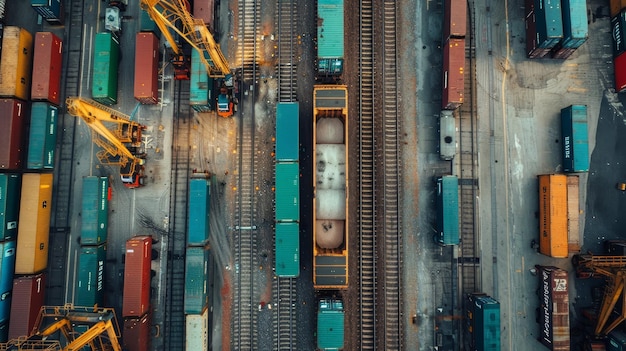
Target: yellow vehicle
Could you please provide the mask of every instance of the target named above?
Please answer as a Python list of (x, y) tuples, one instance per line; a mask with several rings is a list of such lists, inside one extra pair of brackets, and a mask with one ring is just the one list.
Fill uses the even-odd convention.
[(617, 183), (617, 189), (621, 191), (626, 191), (626, 183), (622, 182), (618, 182), (620, 183)]

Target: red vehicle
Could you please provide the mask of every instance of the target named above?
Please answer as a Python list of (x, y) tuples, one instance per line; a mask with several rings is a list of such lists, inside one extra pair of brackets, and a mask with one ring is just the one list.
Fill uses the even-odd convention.
[(624, 53), (614, 58), (614, 68), (615, 88), (616, 92), (623, 92), (626, 88), (626, 53)]
[(540, 325), (540, 333), (539, 342), (548, 348), (553, 351), (570, 351), (569, 306), (568, 283), (568, 275), (567, 271), (556, 267), (548, 266), (542, 266), (536, 265), (537, 273), (540, 278), (539, 294), (540, 302), (540, 306), (538, 310), (538, 321)]
[(44, 303), (46, 280), (45, 272), (40, 274), (15, 278), (13, 282), (13, 286), (8, 338), (13, 339), (22, 336), (28, 336), (32, 330), (39, 314), (40, 310)]
[(135, 67), (134, 88), (134, 96), (141, 104), (156, 104), (158, 101), (158, 84), (159, 40), (155, 34), (151, 32), (139, 32), (136, 36)]
[(151, 315), (151, 313), (146, 313), (143, 317), (137, 318), (126, 318), (124, 321), (124, 327), (122, 337), (124, 349), (134, 351), (146, 351), (150, 350)]
[(26, 108), (28, 104), (20, 100), (10, 99), (0, 99), (0, 131), (0, 166), (0, 170), (4, 170), (11, 169), (16, 170), (21, 168), (22, 162), (22, 155), (24, 148), (24, 126), (27, 114)]
[(465, 39), (456, 39), (452, 38), (445, 41), (443, 52), (443, 86), (442, 109), (447, 110), (453, 110), (460, 106), (464, 100), (464, 76), (465, 54)]
[(31, 99), (34, 101), (42, 100), (47, 101), (58, 106), (60, 102), (61, 73), (62, 67), (62, 57), (63, 43), (61, 39), (52, 33), (48, 32), (38, 32), (35, 36), (34, 52), (32, 82), (31, 87)]
[(450, 38), (463, 38), (466, 36), (467, 24), (467, 2), (464, 0), (445, 0), (444, 7), (444, 40)]
[(152, 236), (136, 236), (127, 240), (126, 245), (124, 283), (122, 317), (141, 317), (149, 311), (150, 307), (150, 288), (151, 268), (152, 240)]

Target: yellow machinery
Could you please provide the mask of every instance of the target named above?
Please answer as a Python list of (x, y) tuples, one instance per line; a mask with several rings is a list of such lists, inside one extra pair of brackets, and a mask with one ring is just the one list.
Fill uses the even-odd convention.
[(589, 278), (595, 276), (602, 276), (606, 281), (606, 285), (604, 295), (594, 331), (595, 337), (601, 337), (605, 336), (622, 323), (626, 318), (626, 298), (621, 298), (621, 305), (617, 317), (608, 325), (609, 318), (613, 313), (615, 306), (624, 292), (624, 288), (626, 281), (626, 256), (595, 256), (591, 254), (582, 254), (573, 256), (573, 263), (576, 268), (578, 278)]
[[(67, 97), (66, 102), (68, 113), (82, 119), (93, 130), (92, 141), (103, 149), (96, 154), (101, 163), (114, 166), (119, 166), (121, 179), (125, 186), (129, 188), (136, 188), (142, 185), (143, 172), (145, 160), (145, 154), (141, 153), (141, 132), (146, 127), (136, 122), (131, 121), (129, 116), (91, 100), (75, 97)], [(104, 124), (106, 123), (112, 125), (111, 129)]]
[(88, 347), (92, 350), (122, 351), (119, 341), (120, 334), (119, 326), (113, 309), (92, 307), (75, 307), (70, 304), (65, 306), (44, 306), (40, 311), (34, 330), (30, 335), (11, 340), (6, 343), (0, 344), (0, 350), (13, 350), (17, 351), (36, 350), (58, 350), (69, 351), (80, 350), (84, 347)]

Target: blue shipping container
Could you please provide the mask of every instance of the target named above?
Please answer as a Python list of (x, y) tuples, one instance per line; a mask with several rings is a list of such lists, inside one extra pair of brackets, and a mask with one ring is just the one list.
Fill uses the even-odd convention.
[(200, 314), (208, 307), (208, 292), (209, 278), (208, 274), (209, 258), (210, 251), (204, 247), (189, 247), (186, 249), (185, 270), (185, 285), (184, 308), (185, 314)]
[(563, 23), (561, 7), (561, 0), (535, 0), (534, 7), (536, 21), (537, 39), (537, 48), (553, 48), (560, 42), (563, 37)]
[(295, 222), (290, 222), (284, 223), (276, 223), (275, 230), (275, 269), (277, 277), (295, 277), (299, 276), (299, 262), (300, 257), (299, 252), (299, 223)]
[(46, 20), (51, 23), (57, 24), (61, 24), (62, 20), (62, 7), (61, 0), (31, 0), (31, 5), (34, 10)]
[(91, 176), (83, 178), (81, 225), (81, 245), (99, 245), (106, 242), (108, 230), (108, 195), (109, 181), (108, 177), (102, 177)]
[(4, 323), (9, 320), (10, 311), (11, 293), (13, 286), (13, 282), (15, 263), (16, 241), (6, 241), (1, 243), (0, 244), (0, 254), (2, 255), (0, 258), (0, 323)]
[(106, 256), (106, 247), (104, 244), (99, 246), (81, 247), (79, 251), (78, 264), (74, 301), (74, 305), (79, 306), (84, 306), (88, 307), (96, 305), (103, 306), (104, 302), (104, 275)]
[(300, 196), (299, 192), (300, 188), (300, 182), (299, 163), (295, 162), (285, 163), (275, 163), (275, 221), (299, 221), (300, 207)]
[(585, 172), (589, 170), (588, 132), (587, 127), (587, 105), (572, 105), (561, 110), (561, 121), (562, 141), (563, 167), (565, 172)]
[(20, 193), (21, 187), (20, 176), (16, 174), (0, 174), (0, 241), (14, 239), (17, 235), (18, 227)]
[(437, 227), (438, 233), (435, 237), (435, 242), (440, 245), (444, 246), (449, 245), (456, 245), (460, 243), (459, 234), (459, 215), (458, 192), (458, 178), (455, 176), (444, 176), (437, 179), (436, 201), (437, 209)]
[(282, 103), (277, 103), (276, 114), (276, 161), (299, 161), (299, 104), (294, 102)]
[(46, 102), (33, 102), (31, 109), (31, 119), (28, 144), (27, 169), (50, 169), (54, 168), (56, 143), (57, 137), (57, 129), (58, 107)]
[(468, 304), (468, 312), (470, 331), (470, 335), (471, 350), (496, 351), (501, 351), (500, 312), (500, 306), (499, 302), (489, 296), (478, 294), (470, 294)]
[(341, 75), (343, 71), (344, 49), (344, 0), (318, 0), (317, 10), (318, 24), (317, 29), (318, 73), (321, 75), (331, 75), (329, 76)]
[(575, 49), (580, 47), (588, 38), (588, 24), (586, 0), (562, 0), (563, 18), (563, 39), (560, 44), (564, 48), (570, 48)]
[(212, 106), (213, 79), (209, 77), (205, 66), (200, 59), (199, 54), (197, 50), (192, 50), (191, 58), (190, 81), (190, 106), (195, 110), (199, 112), (208, 112), (213, 110)]
[(208, 241), (210, 233), (210, 225), (209, 221), (210, 215), (210, 182), (206, 179), (191, 179), (189, 189), (189, 216), (187, 244), (191, 246), (204, 246)]

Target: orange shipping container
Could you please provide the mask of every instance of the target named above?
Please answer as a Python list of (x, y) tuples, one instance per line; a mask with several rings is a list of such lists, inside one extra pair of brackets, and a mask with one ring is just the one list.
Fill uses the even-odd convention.
[(33, 40), (32, 35), (27, 31), (18, 27), (12, 26), (7, 26), (4, 30), (2, 40), (2, 54), (0, 60), (0, 96), (9, 97), (16, 97), (23, 100), (29, 100), (31, 77), (32, 54)]
[(568, 224), (568, 251), (572, 253), (576, 252), (580, 252), (580, 211), (579, 188), (579, 177), (576, 175), (568, 175), (567, 178)]
[(540, 232), (540, 253), (549, 256), (557, 258), (568, 258), (568, 221), (567, 214), (568, 210), (567, 195), (567, 175), (553, 174), (551, 175), (539, 175), (539, 210)]
[(626, 0), (610, 0), (610, 14), (611, 18), (615, 17), (619, 15), (622, 9), (626, 8)]
[(17, 250), (16, 255), (15, 274), (34, 274), (42, 271), (47, 267), (48, 251), (49, 229), (51, 210), (51, 203), (53, 178), (52, 174), (41, 174), (29, 173), (23, 175), (18, 227)]

